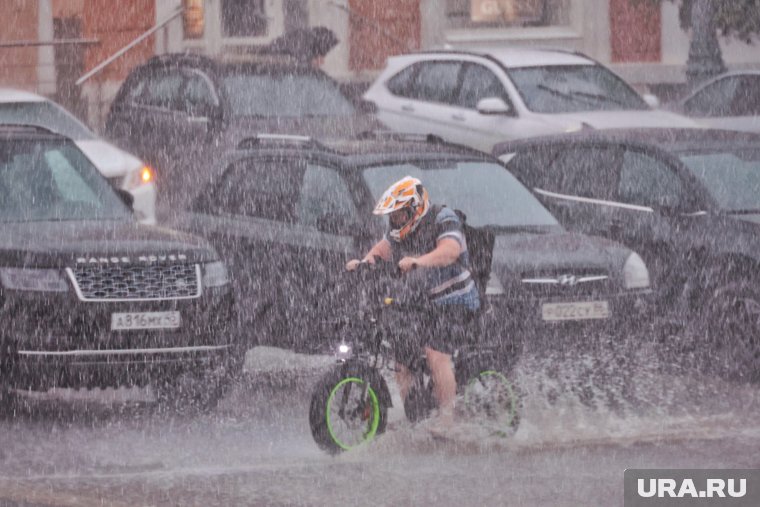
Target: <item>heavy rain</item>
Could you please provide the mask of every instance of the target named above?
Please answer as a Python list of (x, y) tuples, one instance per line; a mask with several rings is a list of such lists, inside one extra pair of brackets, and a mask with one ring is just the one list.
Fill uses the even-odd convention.
[(760, 1), (746, 0), (5, 0), (0, 28), (0, 506), (518, 505), (523, 506), (760, 505), (760, 50)]

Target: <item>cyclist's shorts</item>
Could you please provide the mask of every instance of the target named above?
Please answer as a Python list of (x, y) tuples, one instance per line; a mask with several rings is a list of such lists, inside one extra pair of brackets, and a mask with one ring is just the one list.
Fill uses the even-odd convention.
[(432, 311), (410, 315), (406, 314), (405, 322), (397, 322), (396, 329), (392, 343), (397, 361), (403, 364), (410, 364), (415, 359), (420, 357), (420, 352), (423, 347), (428, 347), (443, 353), (450, 354), (476, 338), (470, 335), (476, 332), (475, 319), (474, 313), (462, 307), (443, 306), (437, 307)]

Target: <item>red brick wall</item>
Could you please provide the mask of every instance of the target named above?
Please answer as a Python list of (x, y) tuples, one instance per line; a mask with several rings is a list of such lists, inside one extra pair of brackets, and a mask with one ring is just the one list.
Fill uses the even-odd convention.
[[(37, 66), (38, 60), (36, 47), (28, 47), (22, 48), (14, 47), (12, 48), (0, 48), (0, 84), (7, 86), (27, 89), (32, 91), (36, 90), (37, 80)], [(10, 41), (29, 40), (36, 41), (38, 37), (38, 0), (17, 0), (13, 2), (3, 2), (2, 13), (2, 20), (0, 24), (0, 41), (6, 42)]]
[[(127, 1), (99, 0), (84, 0), (83, 21), (83, 37), (100, 39), (100, 44), (88, 47), (85, 57), (85, 67), (88, 71), (97, 65), (156, 24), (155, 23), (155, 0), (131, 0)], [(154, 53), (154, 38), (152, 35), (132, 49), (93, 78), (98, 81), (113, 80), (120, 81), (124, 79), (132, 68), (150, 58)]]
[(659, 2), (655, 2), (647, 0), (610, 0), (611, 58), (613, 62), (659, 62), (661, 58), (661, 14)]
[(388, 56), (418, 49), (420, 45), (420, 15), (419, 0), (349, 0), (349, 7), (351, 11), (349, 41), (350, 46), (349, 65), (352, 70), (378, 69), (383, 67)]

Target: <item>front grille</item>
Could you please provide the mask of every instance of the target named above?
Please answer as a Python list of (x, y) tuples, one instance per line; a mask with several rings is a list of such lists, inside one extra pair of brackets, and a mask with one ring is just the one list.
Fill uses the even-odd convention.
[(569, 271), (541, 272), (526, 272), (521, 275), (522, 288), (537, 297), (561, 297), (586, 296), (603, 294), (609, 291), (611, 282), (607, 273), (597, 272), (567, 270)]
[(85, 301), (126, 301), (180, 299), (196, 298), (200, 296), (200, 267), (194, 264), (184, 264), (162, 265), (112, 265), (104, 266), (86, 265), (67, 270), (75, 286), (79, 299)]

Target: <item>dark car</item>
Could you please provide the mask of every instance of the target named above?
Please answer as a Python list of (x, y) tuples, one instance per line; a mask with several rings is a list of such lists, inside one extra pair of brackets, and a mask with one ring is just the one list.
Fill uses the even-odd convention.
[(244, 60), (223, 61), (191, 54), (171, 54), (153, 57), (145, 64), (132, 71), (121, 87), (111, 106), (106, 125), (106, 135), (118, 144), (157, 167), (161, 194), (171, 197), (177, 179), (187, 179), (193, 171), (202, 171), (226, 150), (237, 145), (241, 138), (260, 132), (315, 136), (342, 137), (375, 128), (375, 118), (365, 110), (365, 104), (353, 102), (343, 95), (337, 83), (323, 72), (301, 62), (281, 57), (252, 56)]
[(195, 401), (212, 404), (222, 388), (221, 377), (214, 379), (211, 372), (240, 368), (240, 346), (227, 326), (234, 317), (234, 302), (225, 266), (207, 242), (191, 235), (137, 223), (125, 202), (130, 197), (113, 189), (71, 140), (36, 128), (4, 126), (0, 128), (0, 365), (0, 398), (7, 399), (8, 389), (45, 390), (52, 387), (95, 388), (151, 384), (169, 402)]
[(640, 253), (652, 273), (653, 287), (660, 296), (659, 306), (670, 311), (668, 317), (678, 324), (695, 324), (698, 339), (696, 352), (729, 376), (756, 379), (760, 376), (760, 185), (760, 135), (727, 131), (690, 129), (648, 130), (594, 132), (500, 144), (495, 150), (508, 169), (526, 184), (568, 229), (603, 236), (622, 243)]
[(244, 316), (244, 324), (257, 331), (260, 342), (307, 351), (318, 350), (324, 343), (315, 323), (331, 310), (345, 306), (340, 285), (346, 261), (364, 252), (384, 234), (385, 222), (372, 214), (373, 205), (388, 185), (407, 175), (421, 178), (433, 200), (464, 212), (469, 226), (490, 228), (496, 235), (492, 269), (486, 292), (491, 307), (489, 312), (505, 338), (525, 337), (529, 339), (578, 333), (589, 329), (610, 330), (638, 317), (649, 293), (648, 271), (638, 255), (618, 244), (565, 231), (539, 201), (494, 159), (479, 152), (439, 142), (414, 141), (390, 138), (320, 143), (311, 140), (267, 135), (249, 139), (216, 163), (201, 186), (190, 184), (185, 203), (171, 225), (204, 235), (225, 256)]

